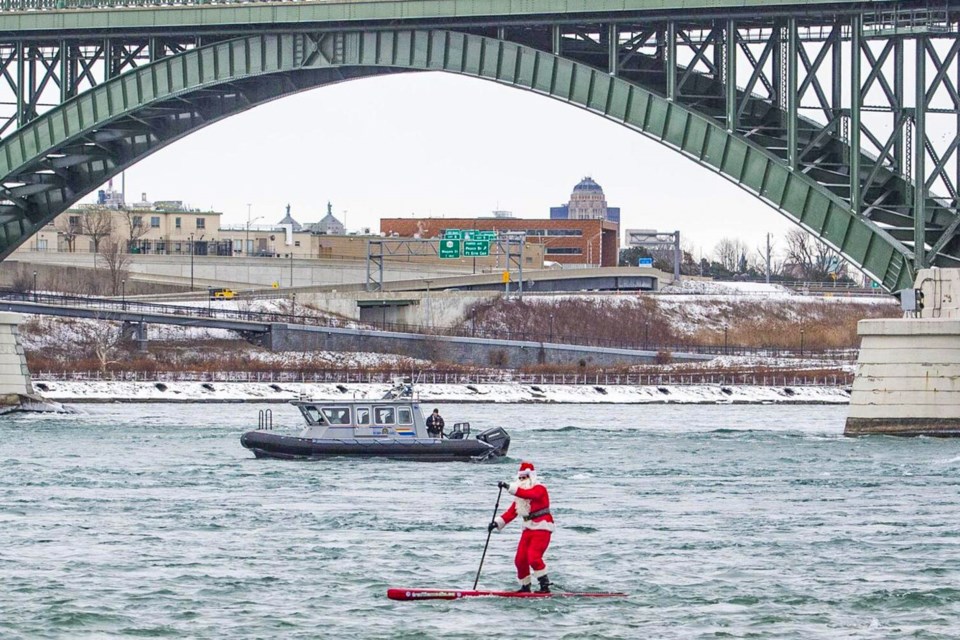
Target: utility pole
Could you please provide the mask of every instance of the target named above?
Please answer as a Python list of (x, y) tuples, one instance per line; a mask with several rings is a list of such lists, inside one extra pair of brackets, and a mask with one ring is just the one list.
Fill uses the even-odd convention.
[(766, 236), (767, 241), (766, 250), (766, 283), (770, 285), (771, 265), (771, 234), (768, 232)]
[(248, 217), (246, 229), (246, 233), (245, 244), (243, 253), (245, 257), (249, 255), (249, 235), (251, 223), (251, 203), (247, 203), (248, 211)]

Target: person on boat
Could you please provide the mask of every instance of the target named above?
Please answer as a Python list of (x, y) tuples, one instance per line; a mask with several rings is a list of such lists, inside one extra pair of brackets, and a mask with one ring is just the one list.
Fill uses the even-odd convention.
[(508, 509), (489, 524), (488, 530), (498, 532), (518, 516), (522, 519), (522, 531), (515, 558), (515, 563), (520, 584), (519, 592), (531, 592), (532, 577), (538, 579), (538, 593), (550, 593), (550, 584), (543, 556), (550, 542), (551, 535), (555, 528), (554, 521), (550, 511), (549, 495), (546, 487), (538, 481), (534, 465), (530, 462), (523, 461), (520, 466), (517, 482), (511, 483), (501, 482), (497, 485), (515, 496), (515, 500)]
[(443, 419), (439, 413), (439, 409), (435, 408), (430, 416), (426, 419), (426, 425), (428, 433), (431, 437), (443, 438), (444, 434), (443, 432), (445, 424)]

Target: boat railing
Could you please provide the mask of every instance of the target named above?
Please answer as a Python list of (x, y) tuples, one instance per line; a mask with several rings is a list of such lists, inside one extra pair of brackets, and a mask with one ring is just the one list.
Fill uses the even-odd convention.
[(271, 409), (259, 410), (258, 423), (258, 430), (273, 430), (273, 418)]
[(453, 431), (448, 435), (448, 439), (467, 439), (470, 434), (470, 422), (458, 422), (453, 425)]

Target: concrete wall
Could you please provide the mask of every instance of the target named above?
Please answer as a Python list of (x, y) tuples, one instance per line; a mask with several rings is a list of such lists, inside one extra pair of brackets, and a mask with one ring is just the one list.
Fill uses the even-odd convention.
[[(269, 287), (276, 281), (283, 288), (289, 288), (291, 281), (291, 260), (279, 258), (238, 258), (207, 256), (194, 256), (192, 269), (195, 288), (204, 289), (210, 286), (242, 289), (252, 286)], [(293, 259), (293, 287), (351, 285), (366, 283), (366, 263), (362, 260), (301, 260)], [(132, 279), (142, 278), (160, 281), (176, 281), (189, 288), (191, 276), (191, 256), (132, 255), (129, 270)], [(385, 261), (384, 280), (416, 280), (469, 273), (470, 265), (435, 265)], [(26, 264), (54, 264), (85, 267), (93, 267), (92, 254), (44, 253), (18, 254), (17, 260)]]
[[(595, 366), (610, 366), (618, 364), (654, 363), (656, 351), (637, 351), (549, 344), (545, 343), (399, 333), (386, 334), (382, 332), (327, 328), (305, 327), (298, 325), (272, 324), (267, 347), (274, 351), (358, 351), (397, 354), (413, 358), (472, 365), (511, 368), (541, 364), (555, 364)], [(675, 361), (709, 360), (712, 356), (674, 354)]]
[(862, 343), (845, 431), (846, 436), (871, 434), (960, 436), (960, 319), (905, 319), (861, 320), (857, 327)]
[(23, 349), (20, 343), (18, 327), (22, 317), (18, 314), (0, 312), (0, 406), (19, 405), (22, 396), (33, 393)]

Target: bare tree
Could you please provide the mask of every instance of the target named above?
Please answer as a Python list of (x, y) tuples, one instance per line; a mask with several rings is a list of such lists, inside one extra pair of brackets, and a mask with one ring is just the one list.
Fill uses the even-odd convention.
[(822, 281), (827, 280), (831, 273), (836, 273), (842, 263), (840, 254), (821, 241), (802, 229), (792, 229), (786, 234), (787, 254), (787, 261), (796, 276), (812, 281)]
[(127, 252), (132, 252), (135, 245), (138, 240), (149, 232), (150, 227), (144, 223), (144, 219), (142, 212), (126, 210), (125, 212), (128, 235)]
[(719, 241), (714, 250), (717, 260), (727, 271), (734, 272), (739, 271), (738, 267), (742, 257), (748, 250), (745, 243), (739, 239), (724, 238)]
[(100, 245), (104, 238), (110, 236), (113, 232), (113, 228), (112, 211), (105, 209), (97, 209), (86, 212), (81, 218), (82, 233), (90, 237), (93, 243), (94, 261), (96, 265), (96, 256), (100, 249)]
[(75, 326), (76, 333), (81, 351), (93, 355), (97, 358), (101, 373), (106, 373), (107, 365), (117, 363), (113, 358), (119, 353), (119, 332), (113, 324), (97, 318), (93, 320), (79, 320)]
[(68, 215), (66, 216), (61, 216), (54, 226), (60, 236), (62, 236), (66, 243), (68, 252), (73, 253), (75, 250), (76, 236), (82, 233), (82, 227), (77, 216)]
[(119, 295), (122, 281), (126, 279), (129, 274), (128, 268), (131, 261), (131, 256), (125, 249), (120, 241), (112, 237), (108, 237), (101, 242), (101, 249), (100, 253), (108, 275), (110, 291), (113, 296)]

